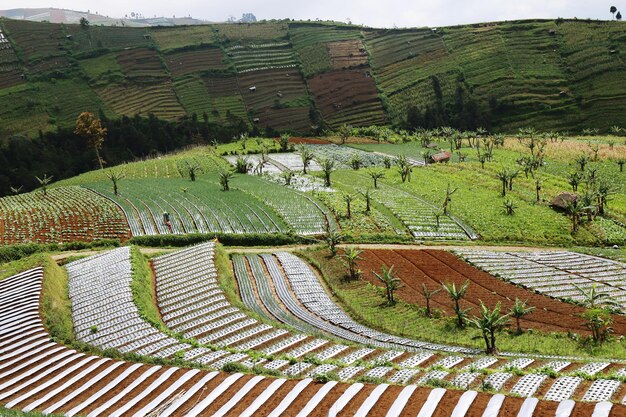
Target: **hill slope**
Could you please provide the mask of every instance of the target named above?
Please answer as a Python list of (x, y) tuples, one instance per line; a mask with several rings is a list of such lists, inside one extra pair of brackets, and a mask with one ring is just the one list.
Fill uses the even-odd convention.
[(466, 130), (485, 125), (499, 131), (512, 131), (520, 127), (576, 131), (590, 126), (606, 131), (613, 125), (626, 126), (626, 67), (620, 52), (626, 43), (626, 26), (623, 22), (547, 20), (479, 24), (435, 29), (376, 29), (337, 24), (278, 21), (249, 24), (218, 24), (194, 26), (140, 28), (67, 25), (0, 19), (0, 136), (18, 133), (31, 134), (71, 124), (81, 110), (100, 111), (109, 116), (153, 113), (159, 117), (173, 119), (187, 114), (233, 124), (243, 119), (247, 125), (263, 129), (305, 133), (317, 127), (336, 127), (345, 122), (354, 125), (387, 124), (430, 127), (450, 125)]

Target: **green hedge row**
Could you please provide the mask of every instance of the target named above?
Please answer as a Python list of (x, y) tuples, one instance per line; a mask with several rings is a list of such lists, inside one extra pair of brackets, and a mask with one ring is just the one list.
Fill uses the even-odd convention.
[(311, 239), (305, 238), (290, 234), (282, 234), (278, 233), (272, 234), (231, 234), (216, 233), (212, 234), (196, 234), (174, 235), (163, 235), (141, 236), (134, 237), (129, 240), (131, 244), (142, 246), (159, 247), (171, 246), (176, 247), (187, 246), (216, 239), (221, 243), (228, 246), (275, 246), (302, 243), (310, 243)]
[(101, 239), (91, 242), (70, 242), (62, 244), (40, 244), (34, 243), (10, 245), (11, 246), (0, 246), (0, 263), (4, 263), (18, 260), (36, 253), (78, 250), (105, 247), (116, 247), (120, 246), (120, 239)]

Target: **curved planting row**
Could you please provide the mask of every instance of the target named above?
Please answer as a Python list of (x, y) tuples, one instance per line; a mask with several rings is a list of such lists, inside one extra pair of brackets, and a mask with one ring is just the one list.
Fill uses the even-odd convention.
[[(372, 193), (372, 198), (390, 210), (406, 227), (414, 238), (422, 240), (455, 240), (478, 239), (478, 235), (468, 227), (464, 225), (457, 219), (451, 215), (438, 214), (439, 208), (412, 194), (389, 185), (379, 182), (378, 189)], [(353, 187), (360, 187), (367, 190), (371, 183), (370, 179), (356, 173), (346, 172), (340, 181)]]
[(48, 190), (45, 195), (42, 191), (0, 198), (0, 245), (31, 242), (40, 243), (61, 243), (75, 241), (89, 241), (105, 238), (127, 240), (130, 236), (130, 232), (122, 211), (112, 202), (90, 191), (80, 187), (61, 187)]
[(34, 410), (67, 415), (112, 416), (128, 415), (143, 416), (158, 412), (160, 416), (251, 415), (285, 416), (368, 415), (405, 416), (414, 415), (453, 415), (461, 417), (472, 415), (513, 416), (529, 417), (533, 415), (587, 416), (606, 417), (625, 413), (624, 406), (608, 403), (540, 402), (533, 398), (523, 399), (468, 391), (464, 392), (406, 386), (355, 384), (318, 383), (309, 378), (299, 381), (293, 381), (256, 376), (182, 369), (174, 367), (145, 365), (89, 356), (64, 347), (52, 341), (43, 326), (38, 311), (42, 288), (43, 269), (35, 269), (0, 281), (0, 403), (3, 407), (27, 411)]
[[(502, 252), (459, 250), (458, 254), (476, 266), (490, 273), (524, 287), (529, 288), (553, 297), (581, 301), (585, 298), (584, 292), (589, 292), (593, 287), (597, 292), (609, 295), (619, 306), (623, 311), (626, 307), (626, 267), (624, 263), (576, 253), (563, 251), (531, 252)], [(616, 317), (615, 323), (619, 328), (618, 332), (623, 334), (626, 329), (626, 321)]]
[[(289, 226), (260, 201), (238, 190), (222, 192), (217, 184), (204, 182), (200, 184), (181, 181), (170, 181), (168, 186), (160, 180), (155, 182), (129, 180), (124, 182), (124, 189), (117, 196), (110, 192), (108, 184), (94, 184), (90, 186), (117, 203), (124, 210), (134, 236), (174, 233), (178, 234), (189, 233), (209, 233), (218, 232), (239, 234), (244, 233), (271, 233), (286, 232)], [(169, 213), (170, 229), (163, 215), (164, 211)]]

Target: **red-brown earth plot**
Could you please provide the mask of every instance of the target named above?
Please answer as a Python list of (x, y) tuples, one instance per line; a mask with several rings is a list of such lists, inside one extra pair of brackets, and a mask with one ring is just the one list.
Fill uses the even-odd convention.
[(333, 71), (315, 76), (309, 80), (309, 87), (315, 99), (317, 106), (325, 120), (329, 123), (332, 128), (345, 123), (355, 125), (371, 125), (384, 123), (385, 117), (382, 104), (378, 97), (378, 92), (374, 81), (366, 69), (355, 70)]
[[(463, 308), (471, 308), (470, 315), (477, 314), (480, 300), (490, 307), (501, 301), (504, 310), (512, 306), (517, 298), (536, 308), (533, 312), (520, 321), (523, 327), (547, 331), (574, 332), (587, 334), (588, 330), (583, 326), (580, 314), (584, 312), (583, 308), (542, 295), (537, 294), (499, 279), (464, 262), (449, 252), (438, 250), (366, 250), (361, 256), (365, 259), (359, 263), (365, 279), (377, 286), (382, 286), (372, 271), (381, 272), (381, 265), (392, 266), (404, 285), (397, 293), (398, 297), (405, 302), (424, 305), (424, 298), (421, 293), (423, 283), (431, 290), (441, 287), (443, 283), (454, 283), (458, 286), (469, 280), (469, 289), (461, 304)], [(431, 307), (442, 310), (447, 316), (453, 314), (450, 297), (442, 290), (431, 301)], [(615, 315), (613, 326), (617, 335), (626, 333), (626, 317)]]

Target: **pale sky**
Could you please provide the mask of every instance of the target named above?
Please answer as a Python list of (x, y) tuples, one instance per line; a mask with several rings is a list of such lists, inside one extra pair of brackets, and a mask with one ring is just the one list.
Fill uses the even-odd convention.
[(170, 17), (174, 15), (178, 17), (190, 15), (195, 18), (213, 21), (224, 21), (231, 15), (239, 18), (243, 12), (251, 12), (259, 19), (283, 18), (336, 20), (345, 21), (349, 18), (354, 23), (377, 27), (403, 27), (426, 26), (432, 27), (458, 24), (531, 18), (574, 18), (611, 19), (609, 9), (612, 4), (626, 12), (626, 0), (617, 0), (610, 2), (591, 0), (381, 0), (247, 0), (103, 0), (0, 0), (0, 9), (50, 7), (96, 12), (113, 17), (121, 17), (132, 12), (142, 13), (145, 17), (162, 16)]

